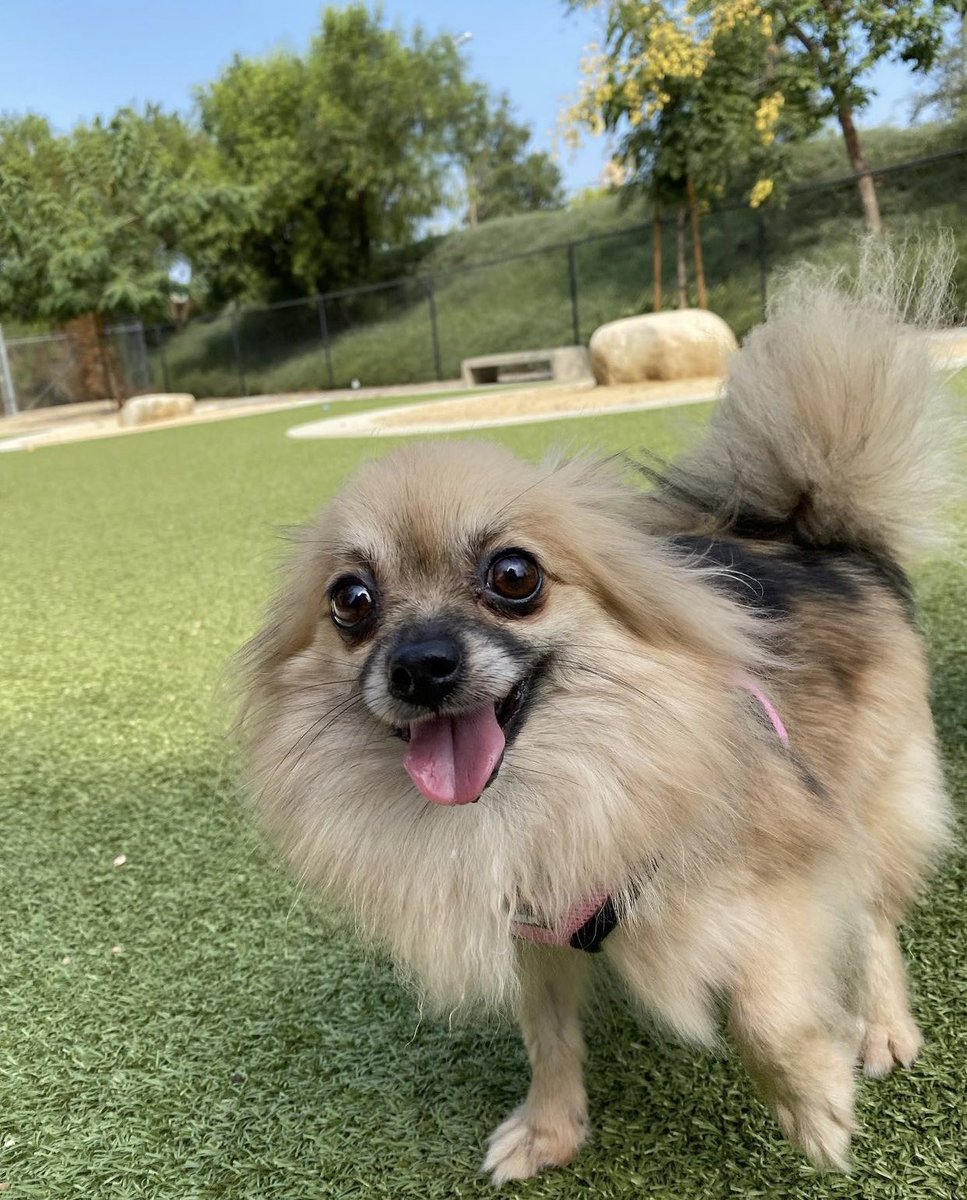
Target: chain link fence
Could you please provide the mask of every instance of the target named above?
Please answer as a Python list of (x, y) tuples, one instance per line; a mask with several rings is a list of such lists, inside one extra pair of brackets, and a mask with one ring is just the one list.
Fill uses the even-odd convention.
[(64, 332), (23, 336), (5, 336), (0, 327), (0, 395), (3, 401), (2, 411), (9, 414), (99, 397), (124, 397), (151, 390), (155, 384), (154, 368), (149, 358), (146, 327), (139, 321), (108, 325), (101, 332), (92, 360), (90, 339), (76, 333)]
[[(437, 268), (431, 273), (254, 308), (233, 305), (222, 312), (198, 315), (179, 325), (118, 324), (103, 330), (103, 396), (151, 391), (187, 391), (203, 398), (345, 388), (355, 380), (375, 386), (458, 378), (463, 358), (492, 353), (586, 343), (594, 329), (605, 321), (652, 309), (655, 243), (653, 223), (631, 224), (626, 227), (495, 259)], [(840, 265), (864, 227), (854, 176), (793, 187), (783, 203), (754, 210), (743, 204), (718, 206), (701, 217), (709, 303), (741, 336), (761, 318), (775, 273), (801, 260)], [(952, 228), (963, 252), (955, 286), (956, 320), (965, 321), (967, 301), (967, 147), (872, 171), (886, 230), (902, 236)], [(0, 380), (7, 408), (27, 409), (91, 396), (90, 370), (82, 393), (78, 340), (69, 333), (7, 338), (5, 369), (0, 335)], [(667, 215), (660, 225), (664, 307), (677, 303), (675, 219)], [(693, 280), (688, 302), (697, 302)]]

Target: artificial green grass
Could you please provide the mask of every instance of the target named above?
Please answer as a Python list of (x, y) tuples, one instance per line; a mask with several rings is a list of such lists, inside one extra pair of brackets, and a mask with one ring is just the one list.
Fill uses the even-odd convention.
[[(505, 1024), (458, 1027), (419, 1014), (385, 963), (366, 954), (276, 868), (239, 802), (218, 687), (226, 659), (256, 626), (279, 543), (275, 529), (308, 516), (366, 455), (391, 450), (391, 441), (291, 441), (282, 434), (305, 410), (0, 456), (0, 817), (0, 1180), (11, 1197), (296, 1200), (336, 1197), (486, 1197), (493, 1193), (478, 1171), (484, 1137), (527, 1088), (526, 1064), (514, 1030)], [(524, 1197), (661, 1198), (950, 1199), (967, 1189), (964, 1160), (965, 861), (953, 855), (906, 931), (918, 1012), (928, 1039), (922, 1062), (883, 1083), (861, 1083), (854, 1177), (819, 1177), (782, 1139), (733, 1057), (685, 1049), (635, 1024), (621, 999), (599, 1005), (588, 1024), (593, 1140), (574, 1166), (506, 1191)], [(953, 787), (962, 804), (967, 775), (967, 626), (958, 557), (967, 543), (967, 510), (960, 510), (959, 551), (921, 571), (922, 620), (934, 652), (938, 717)], [(692, 438), (709, 410), (703, 407), (495, 430), (494, 437), (534, 456), (551, 442), (670, 451)]]

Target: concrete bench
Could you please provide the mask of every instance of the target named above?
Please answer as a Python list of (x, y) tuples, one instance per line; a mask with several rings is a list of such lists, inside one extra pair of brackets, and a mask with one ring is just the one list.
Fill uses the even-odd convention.
[(566, 346), (542, 350), (517, 351), (476, 357), (464, 360), (461, 365), (462, 382), (468, 387), (485, 384), (523, 382), (550, 378), (557, 382), (577, 383), (593, 381), (588, 350), (582, 346)]

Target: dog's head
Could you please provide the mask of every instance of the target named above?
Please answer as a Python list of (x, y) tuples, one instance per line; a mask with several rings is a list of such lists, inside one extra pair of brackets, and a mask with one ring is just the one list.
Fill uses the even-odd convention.
[(446, 806), (476, 801), (501, 774), (505, 752), (519, 739), (526, 742), (529, 722), (563, 695), (613, 696), (616, 714), (628, 697), (627, 680), (641, 677), (641, 659), (698, 656), (707, 661), (733, 657), (744, 635), (732, 611), (661, 545), (636, 528), (638, 494), (620, 483), (612, 466), (591, 460), (528, 464), (493, 445), (452, 442), (412, 446), (366, 466), (305, 534), (268, 628), (253, 644), (251, 657), (261, 682), (297, 677), (307, 705), (306, 728), (317, 715), (316, 738), (346, 714), (395, 746), (400, 764), (424, 798)]

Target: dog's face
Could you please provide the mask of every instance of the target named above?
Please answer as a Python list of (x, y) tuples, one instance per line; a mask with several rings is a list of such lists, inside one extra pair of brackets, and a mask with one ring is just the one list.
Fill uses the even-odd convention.
[(394, 547), (354, 547), (335, 568), (339, 572), (326, 588), (331, 621), (347, 652), (362, 658), (358, 684), (369, 712), (409, 743), (403, 764), (425, 798), (445, 805), (475, 801), (498, 772), (507, 744), (520, 730), (552, 650), (538, 625), (554, 584), (535, 547), (520, 544), (523, 532), (494, 526), (480, 529), (471, 524), (453, 530), (431, 559), (421, 547), (404, 542)]
[(311, 638), (323, 670), (334, 668), (360, 698), (365, 715), (395, 737), (400, 759), (416, 788), (429, 801), (449, 805), (475, 802), (500, 773), (505, 751), (523, 731), (536, 704), (594, 624), (594, 607), (583, 593), (579, 569), (562, 541), (560, 496), (548, 505), (539, 471), (489, 446), (456, 453), (429, 447), (370, 466), (328, 510), (308, 570), (320, 607)]
[[(442, 805), (474, 802), (508, 769), (504, 755), (538, 717), (545, 732), (554, 724), (549, 709), (565, 697), (580, 708), (582, 693), (603, 708), (609, 695), (615, 711), (628, 704), (627, 669), (630, 655), (638, 677), (650, 654), (707, 654), (708, 622), (688, 599), (691, 573), (675, 566), (633, 530), (628, 493), (598, 464), (578, 463), (532, 466), (489, 444), (452, 444), (415, 446), (367, 466), (330, 506), (315, 530), (309, 531), (271, 626), (256, 647), (261, 667), (275, 671), (295, 663), (304, 694), (318, 697), (319, 733), (336, 695), (346, 698), (336, 715), (368, 728), (381, 760), (392, 752), (424, 798)], [(707, 603), (706, 588), (692, 598)]]

